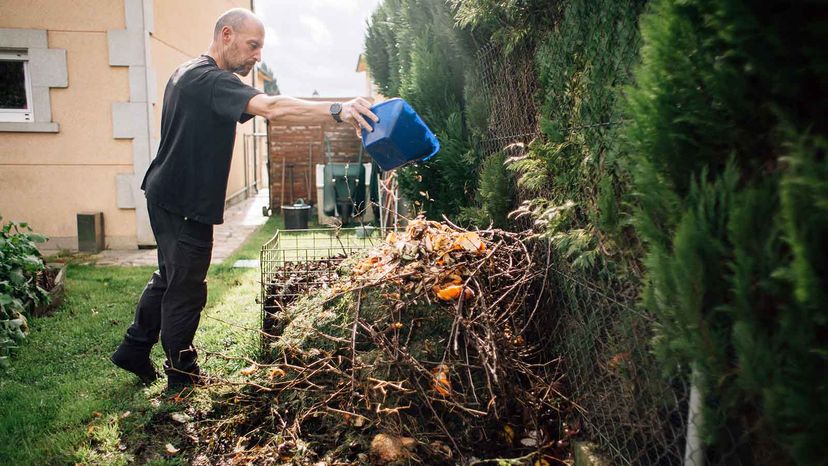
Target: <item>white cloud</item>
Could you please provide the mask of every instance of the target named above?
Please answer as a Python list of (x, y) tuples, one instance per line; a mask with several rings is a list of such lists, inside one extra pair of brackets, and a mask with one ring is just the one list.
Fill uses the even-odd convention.
[(276, 30), (272, 27), (269, 26), (265, 28), (265, 47), (272, 47), (276, 48), (280, 46), (282, 42), (280, 37)]
[(314, 16), (302, 15), (299, 18), (299, 22), (306, 28), (313, 42), (318, 45), (326, 45), (331, 43), (332, 39), (331, 32), (325, 22)]
[(366, 2), (365, 0), (307, 0), (311, 7), (315, 9), (335, 9), (344, 10), (350, 13), (358, 12), (363, 7)]
[(308, 97), (315, 88), (326, 97), (362, 95), (365, 89), (365, 74), (355, 72), (357, 58), (364, 46), (365, 21), (381, 0), (259, 0), (255, 0), (255, 9), (266, 25), (266, 36), (263, 60), (274, 71), (281, 91), (285, 94), (300, 97)]

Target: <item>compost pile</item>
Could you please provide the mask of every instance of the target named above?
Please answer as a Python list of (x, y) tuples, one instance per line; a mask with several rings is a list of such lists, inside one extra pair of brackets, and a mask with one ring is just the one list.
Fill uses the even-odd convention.
[(281, 267), (274, 271), (270, 282), (265, 284), (265, 292), (268, 300), (265, 308), (272, 310), (263, 316), (263, 329), (270, 334), (275, 335), (283, 332), (281, 327), (286, 321), (276, 317), (299, 298), (312, 291), (317, 292), (323, 292), (334, 286), (341, 278), (338, 272), (339, 266), (347, 257), (343, 254), (320, 260), (303, 262), (293, 261), (284, 262)]
[(215, 423), (206, 442), (212, 457), (221, 454), (231, 463), (292, 464), (385, 464), (394, 462), (432, 464), (467, 464), (493, 457), (523, 457), (517, 464), (559, 464), (567, 455), (569, 440), (576, 430), (564, 424), (571, 408), (560, 393), (561, 382), (556, 361), (548, 350), (548, 310), (542, 304), (548, 264), (538, 263), (525, 235), (495, 230), (467, 231), (452, 224), (418, 219), (411, 221), (405, 232), (388, 234), (386, 241), (360, 258), (325, 265), (330, 271), (321, 289), (288, 302), (280, 300), (272, 328), (279, 331), (267, 338), (267, 357), (244, 370), (248, 385), (227, 395), (222, 421)]

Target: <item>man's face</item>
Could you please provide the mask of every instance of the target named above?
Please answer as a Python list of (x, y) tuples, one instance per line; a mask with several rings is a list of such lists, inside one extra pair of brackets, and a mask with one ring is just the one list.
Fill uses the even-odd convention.
[(229, 70), (242, 76), (247, 76), (257, 62), (261, 61), (261, 51), (264, 40), (264, 28), (258, 21), (252, 20), (247, 20), (236, 31), (232, 31), (229, 35), (225, 33), (223, 38), (226, 47), (225, 52), (225, 62), (228, 66)]

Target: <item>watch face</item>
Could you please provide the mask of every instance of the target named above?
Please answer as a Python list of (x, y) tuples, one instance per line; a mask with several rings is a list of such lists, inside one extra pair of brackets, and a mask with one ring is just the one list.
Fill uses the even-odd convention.
[(341, 108), (342, 108), (340, 103), (335, 103), (331, 105), (330, 110), (332, 114), (338, 114), (341, 112)]

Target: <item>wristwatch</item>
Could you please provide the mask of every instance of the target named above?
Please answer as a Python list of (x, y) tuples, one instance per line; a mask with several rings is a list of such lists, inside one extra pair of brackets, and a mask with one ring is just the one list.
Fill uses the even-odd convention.
[(340, 116), (342, 109), (342, 105), (339, 103), (333, 103), (330, 107), (330, 111), (331, 115), (336, 122), (341, 123), (342, 121), (341, 117)]

